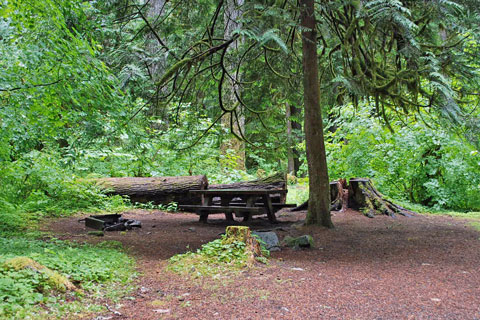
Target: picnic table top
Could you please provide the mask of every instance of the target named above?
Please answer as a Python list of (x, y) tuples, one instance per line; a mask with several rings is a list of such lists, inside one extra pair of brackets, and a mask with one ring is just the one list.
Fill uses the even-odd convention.
[(275, 190), (269, 189), (207, 189), (203, 190), (190, 190), (190, 193), (203, 194), (226, 195), (254, 195), (261, 194), (259, 195), (267, 194), (286, 193), (286, 190), (279, 189)]

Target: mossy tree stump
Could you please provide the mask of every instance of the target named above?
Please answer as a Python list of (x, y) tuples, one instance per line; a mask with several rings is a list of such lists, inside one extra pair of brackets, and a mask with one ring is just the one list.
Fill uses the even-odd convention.
[(262, 256), (261, 247), (260, 249), (260, 244), (251, 234), (250, 228), (245, 226), (228, 226), (226, 229), (226, 233), (222, 244), (230, 244), (236, 242), (234, 241), (239, 241), (245, 243), (245, 252), (248, 257), (248, 262), (251, 266), (255, 261), (255, 258)]
[(413, 215), (414, 213), (386, 199), (373, 185), (369, 178), (356, 178), (354, 179), (350, 179), (348, 193), (348, 207), (361, 211), (368, 217), (372, 218), (376, 215), (384, 214), (393, 217), (397, 214), (409, 217)]

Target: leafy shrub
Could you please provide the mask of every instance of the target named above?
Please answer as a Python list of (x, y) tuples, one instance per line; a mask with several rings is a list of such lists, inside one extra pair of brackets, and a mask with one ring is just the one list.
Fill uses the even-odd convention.
[[(114, 245), (108, 243), (96, 245), (82, 245), (56, 240), (44, 241), (21, 238), (0, 238), (0, 318), (19, 318), (33, 306), (39, 303), (49, 306), (57, 302), (63, 295), (53, 289), (48, 274), (39, 272), (32, 268), (13, 268), (4, 262), (8, 260), (13, 261), (19, 257), (27, 257), (34, 260), (39, 264), (57, 272), (87, 291), (95, 291), (102, 283), (114, 281), (120, 283), (127, 283), (135, 273), (133, 272), (134, 263), (132, 259), (117, 249), (119, 245)], [(78, 295), (75, 291), (73, 294)]]
[(6, 223), (0, 225), (0, 232), (22, 228), (30, 220), (35, 220), (45, 216), (58, 216), (83, 210), (88, 211), (113, 210), (125, 207), (124, 199), (118, 196), (108, 197), (96, 186), (92, 183), (80, 180), (70, 171), (59, 164), (59, 155), (42, 152), (33, 151), (13, 162), (4, 162), (0, 170), (0, 219)]
[(367, 107), (356, 111), (351, 107), (345, 106), (334, 123), (338, 128), (335, 132), (329, 134), (326, 146), (328, 155), (329, 173), (331, 179), (359, 177), (368, 177), (373, 179), (380, 190), (390, 197), (402, 199), (439, 209), (446, 208), (461, 210), (480, 209), (480, 157), (474, 148), (452, 133), (438, 127), (430, 128), (422, 123), (413, 121), (406, 126), (402, 123), (392, 123), (396, 133), (391, 133), (375, 120), (369, 117), (370, 112)]
[[(246, 251), (246, 244), (241, 241), (228, 239), (223, 234), (222, 237), (205, 244), (195, 252), (189, 252), (182, 254), (175, 255), (169, 259), (169, 264), (168, 269), (178, 273), (186, 273), (195, 277), (206, 276), (211, 276), (227, 270), (237, 270), (246, 267), (248, 262), (248, 254)], [(265, 257), (269, 257), (269, 251), (265, 248), (264, 243), (260, 242), (263, 257), (256, 260), (266, 263)]]

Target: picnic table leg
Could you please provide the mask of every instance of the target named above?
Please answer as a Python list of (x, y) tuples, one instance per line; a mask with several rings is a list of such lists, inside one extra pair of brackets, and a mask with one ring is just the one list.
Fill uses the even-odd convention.
[[(225, 196), (221, 198), (221, 205), (224, 206), (229, 206), (230, 203), (232, 199), (232, 197), (225, 197)], [(232, 212), (226, 212), (225, 215), (226, 220), (230, 222), (233, 221), (234, 221), (233, 214)]]
[(267, 195), (263, 195), (264, 204), (267, 211), (267, 216), (270, 222), (275, 223), (277, 222), (276, 217), (274, 212), (272, 203), (270, 195), (266, 194)]
[[(257, 197), (255, 196), (248, 196), (246, 199), (246, 207), (251, 207), (255, 206), (255, 204)], [(243, 219), (244, 222), (249, 221), (251, 217), (251, 212), (247, 211), (248, 212), (245, 212)]]
[[(199, 210), (199, 214), (200, 216), (199, 221), (205, 223), (207, 222), (209, 213), (207, 210)], [(212, 202), (212, 197), (208, 195), (203, 195), (202, 198), (202, 205), (205, 206), (210, 206)]]

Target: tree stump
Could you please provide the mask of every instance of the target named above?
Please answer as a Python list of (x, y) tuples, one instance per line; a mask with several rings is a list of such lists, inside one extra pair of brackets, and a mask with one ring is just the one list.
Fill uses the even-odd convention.
[[(346, 204), (344, 200), (344, 194), (342, 181), (338, 180), (340, 181), (334, 181), (330, 182), (330, 190), (331, 208), (329, 208), (333, 211), (340, 211), (341, 209), (346, 207)], [(308, 208), (308, 199), (307, 201), (300, 205), (290, 210), (291, 211), (296, 211), (307, 210)]]
[(245, 226), (228, 226), (226, 229), (226, 235), (223, 241), (222, 240), (223, 244), (230, 244), (236, 241), (244, 242), (246, 244), (245, 248), (245, 252), (248, 257), (248, 264), (253, 265), (256, 257), (262, 256), (260, 245), (259, 243), (251, 234), (250, 228)]
[(117, 195), (128, 196), (132, 202), (139, 202), (143, 203), (152, 202), (155, 204), (168, 204), (171, 202), (176, 202), (180, 205), (192, 205), (201, 203), (201, 197), (197, 195), (191, 195), (188, 191), (198, 189), (202, 190), (207, 188), (208, 181), (205, 175), (199, 175), (197, 176), (156, 177), (132, 177), (110, 178), (103, 178), (95, 180), (99, 186), (108, 190), (108, 194)]
[(348, 207), (353, 209), (362, 211), (366, 216), (372, 218), (376, 215), (384, 214), (393, 217), (397, 214), (409, 217), (415, 214), (414, 213), (386, 199), (373, 185), (369, 178), (356, 178), (354, 179), (350, 179), (348, 193)]
[(331, 209), (333, 211), (339, 211), (343, 208), (345, 207), (344, 202), (344, 192), (342, 184), (340, 181), (332, 181), (334, 182), (330, 182), (330, 189)]

